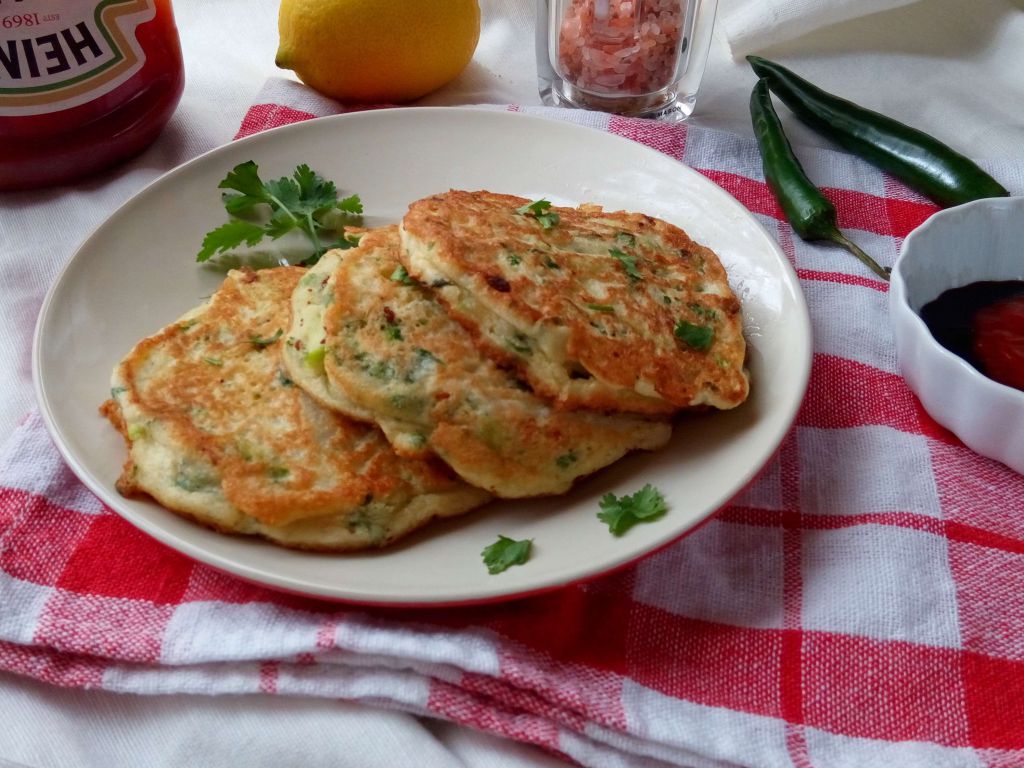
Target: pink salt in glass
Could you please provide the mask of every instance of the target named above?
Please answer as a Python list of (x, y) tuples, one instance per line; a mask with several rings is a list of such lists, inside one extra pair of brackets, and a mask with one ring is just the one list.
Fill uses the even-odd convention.
[(676, 121), (686, 119), (692, 113), (708, 53), (717, 0), (538, 0), (537, 54), (539, 91), (545, 104), (576, 107)]

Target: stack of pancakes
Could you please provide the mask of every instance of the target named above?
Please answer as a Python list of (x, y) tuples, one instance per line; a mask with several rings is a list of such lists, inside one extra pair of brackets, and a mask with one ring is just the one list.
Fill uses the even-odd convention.
[(326, 253), (315, 266), (232, 271), (211, 299), (158, 333), (141, 341), (115, 369), (104, 413), (124, 435), (130, 453), (117, 487), (124, 495), (149, 495), (168, 508), (221, 531), (258, 535), (287, 546), (328, 551), (384, 546), (435, 517), (462, 514), (494, 497), (515, 498), (563, 493), (579, 478), (610, 464), (631, 450), (659, 448), (670, 438), (672, 416), (684, 409), (736, 407), (749, 392), (739, 306), (717, 256), (665, 221), (638, 214), (605, 212), (597, 206), (551, 208), (541, 216), (524, 199), (485, 192), (449, 192), (414, 202), (400, 225), (364, 231), (356, 248)]

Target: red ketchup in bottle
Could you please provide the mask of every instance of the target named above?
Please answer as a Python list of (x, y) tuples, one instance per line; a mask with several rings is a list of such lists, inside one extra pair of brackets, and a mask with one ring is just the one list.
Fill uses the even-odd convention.
[(177, 106), (184, 84), (182, 57), (170, 0), (0, 0), (0, 190), (28, 189), (67, 182), (86, 176), (140, 153), (157, 137)]

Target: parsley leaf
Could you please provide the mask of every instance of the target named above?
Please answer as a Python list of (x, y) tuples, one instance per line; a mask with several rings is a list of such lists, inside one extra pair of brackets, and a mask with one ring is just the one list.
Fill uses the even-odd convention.
[(674, 335), (689, 346), (694, 349), (702, 351), (707, 349), (711, 346), (714, 336), (714, 327), (705, 325), (697, 325), (684, 320), (679, 320), (674, 330)]
[(599, 503), (601, 510), (597, 515), (600, 520), (608, 525), (610, 532), (618, 537), (638, 522), (657, 519), (667, 511), (668, 507), (660, 491), (650, 484), (646, 484), (641, 490), (629, 496), (618, 497), (610, 493), (604, 495)]
[(268, 203), (267, 192), (258, 174), (258, 165), (250, 160), (235, 166), (219, 184), (218, 188), (235, 190), (247, 196)]
[(361, 215), (364, 211), (362, 203), (358, 195), (352, 195), (341, 200), (337, 204), (337, 209), (345, 213), (356, 215)]
[(637, 265), (637, 258), (622, 251), (616, 248), (612, 248), (609, 252), (611, 256), (617, 259), (623, 266), (629, 278), (634, 281), (638, 281), (642, 279), (642, 275), (639, 271)]
[(615, 307), (611, 305), (588, 303), (585, 306), (589, 309), (596, 312), (607, 313), (615, 313)]
[(203, 240), (201, 249), (197, 256), (197, 262), (205, 262), (218, 252), (222, 252), (240, 246), (243, 242), (250, 246), (256, 245), (264, 236), (264, 228), (246, 221), (234, 220), (220, 226), (206, 234)]
[[(277, 239), (294, 230), (302, 231), (312, 244), (313, 254), (300, 263), (307, 265), (315, 263), (324, 252), (333, 247), (348, 248), (355, 243), (344, 232), (344, 225), (361, 223), (362, 203), (356, 194), (338, 201), (338, 190), (333, 182), (325, 179), (305, 164), (298, 165), (291, 176), (265, 182), (261, 179), (257, 164), (250, 160), (235, 166), (217, 186), (227, 191), (221, 197), (230, 221), (207, 234), (197, 255), (197, 262), (206, 262), (214, 256), (242, 245), (255, 246), (266, 236)], [(330, 245), (324, 245), (320, 235), (329, 233), (338, 235)], [(259, 207), (270, 208), (269, 218), (260, 215)]]
[(541, 199), (525, 205), (517, 209), (517, 213), (524, 215), (532, 215), (541, 225), (543, 229), (551, 229), (560, 222), (560, 216), (555, 212), (549, 212), (552, 203), (545, 199)]
[(484, 563), (487, 567), (490, 574), (496, 574), (504, 571), (513, 565), (519, 565), (525, 563), (530, 554), (533, 539), (515, 540), (499, 534), (497, 542), (486, 547), (481, 553)]

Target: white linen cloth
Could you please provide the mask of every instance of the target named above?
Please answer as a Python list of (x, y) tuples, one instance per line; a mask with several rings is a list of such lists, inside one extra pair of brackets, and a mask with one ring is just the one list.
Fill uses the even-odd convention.
[(915, 3), (921, 0), (736, 0), (726, 6), (720, 22), (734, 56), (740, 56), (798, 38), (819, 29), (853, 19)]
[[(1021, 155), (1024, 135), (1019, 107), (1024, 100), (1024, 15), (1021, 0), (923, 0), (906, 5), (898, 0), (793, 0), (720, 0), (720, 20), (693, 123), (750, 135), (747, 101), (754, 79), (741, 54), (762, 51), (831, 90), (930, 132), (977, 158)], [(337, 703), (244, 697), (204, 700), (190, 696), (152, 698), (52, 688), (9, 675), (0, 675), (0, 765), (53, 766), (234, 766), (241, 755), (249, 765), (362, 766), (413, 764), (420, 766), (506, 766), (558, 764), (537, 751), (447, 725), (420, 722), (410, 716), (363, 709)], [(120, 203), (164, 171), (231, 138), (252, 98), (268, 76), (281, 75), (273, 66), (278, 0), (175, 0), (186, 65), (187, 88), (177, 114), (157, 143), (137, 160), (74, 187), (0, 196), (0, 316), (5, 340), (0, 346), (0, 441), (34, 405), (31, 381), (31, 340), (36, 314), (49, 285), (82, 239)], [(483, 29), (475, 60), (459, 80), (422, 100), (422, 104), (538, 103), (534, 65), (533, 4), (530, 0), (481, 0)], [(794, 144), (825, 145), (825, 141), (783, 115)], [(772, 18), (758, 13), (759, 7), (778, 11)], [(841, 6), (844, 13), (824, 14), (822, 10)]]

